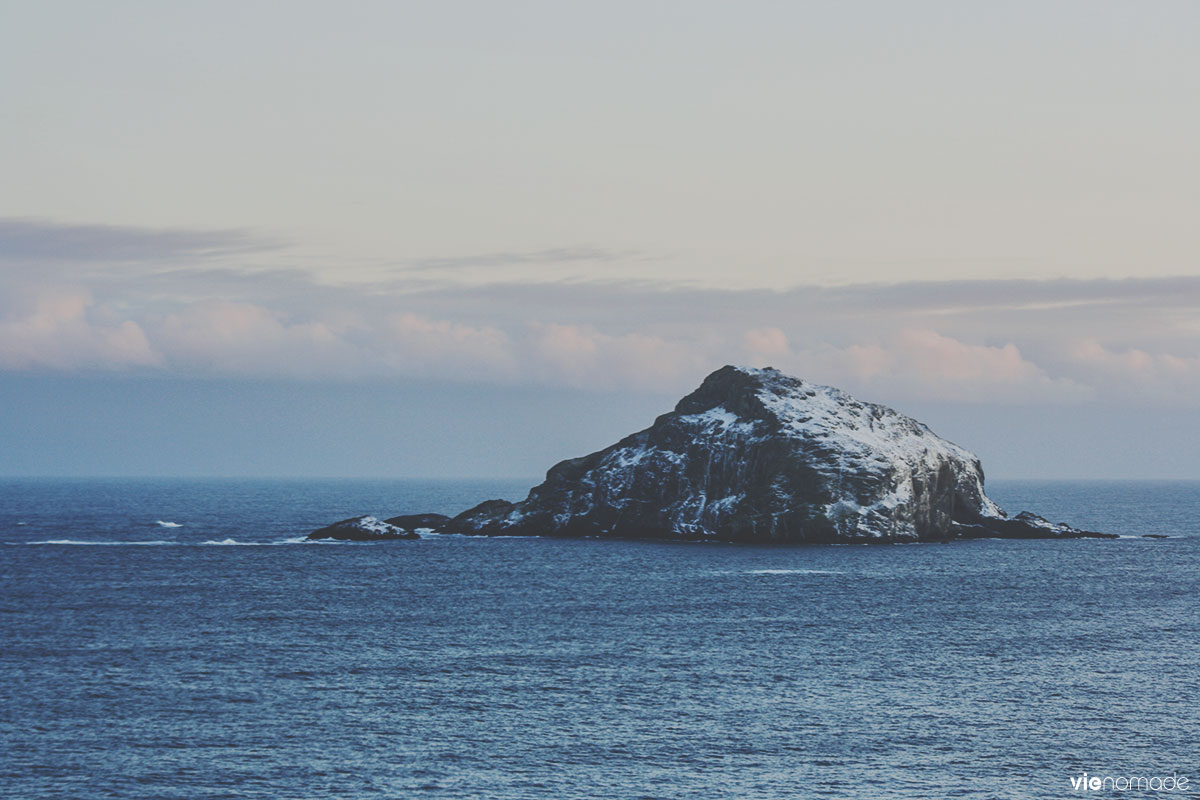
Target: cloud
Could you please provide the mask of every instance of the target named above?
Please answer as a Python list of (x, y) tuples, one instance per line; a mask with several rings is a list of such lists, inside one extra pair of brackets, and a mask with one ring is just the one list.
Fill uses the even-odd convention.
[(1075, 401), (1089, 397), (1087, 388), (1067, 378), (1053, 378), (1041, 367), (1024, 357), (1018, 347), (1010, 342), (997, 346), (964, 342), (930, 329), (906, 329), (899, 332), (883, 349), (879, 359), (859, 357), (859, 366), (868, 365), (863, 377), (869, 382), (889, 381), (895, 386), (904, 386), (947, 399), (978, 401), (993, 401), (999, 399), (1018, 402)]
[(760, 289), (730, 290), (677, 285), (594, 280), (588, 283), (518, 282), (466, 287), (438, 287), (420, 294), (433, 304), (556, 309), (576, 320), (603, 323), (619, 312), (620, 316), (660, 321), (707, 319), (715, 325), (727, 320), (746, 327), (778, 327), (789, 332), (798, 328), (827, 327), (833, 318), (869, 326), (875, 319), (937, 319), (937, 327), (970, 325), (975, 317), (987, 324), (999, 319), (1009, 323), (1045, 322), (1069, 325), (1085, 319), (1106, 318), (1131, 311), (1144, 316), (1148, 310), (1200, 309), (1200, 275), (1164, 278), (1116, 280), (1014, 280), (919, 282), (841, 286), (805, 286), (783, 291)]
[(389, 315), (386, 320), (387, 346), (381, 354), (381, 360), (391, 371), (437, 377), (472, 378), (478, 380), (511, 379), (518, 374), (517, 357), (511, 340), (505, 332), (490, 326), (476, 327), (407, 312)]
[(999, 346), (966, 342), (931, 329), (914, 329), (895, 330), (886, 340), (857, 343), (842, 347), (823, 344), (791, 353), (775, 365), (815, 381), (846, 388), (866, 398), (885, 396), (890, 398), (952, 400), (958, 402), (1057, 403), (1082, 401), (1091, 397), (1091, 389), (1067, 377), (1053, 377), (1040, 366), (1026, 358), (1015, 344), (1007, 343)]
[(619, 251), (587, 246), (552, 248), (520, 252), (499, 252), (457, 256), (445, 256), (419, 259), (403, 262), (401, 266), (407, 271), (440, 271), (534, 265), (548, 265), (583, 262), (611, 262), (637, 254), (630, 251)]
[(612, 388), (624, 387), (656, 391), (678, 390), (685, 376), (690, 380), (698, 374), (702, 376), (708, 359), (687, 343), (641, 333), (607, 334), (590, 327), (553, 323), (534, 323), (529, 326), (531, 347), (524, 357), (531, 373), (544, 382), (580, 387)]
[(122, 369), (159, 365), (163, 359), (151, 346), (143, 330), (135, 321), (127, 320), (106, 324), (89, 319), (89, 308), (94, 304), (90, 292), (82, 287), (48, 287), (29, 293), (16, 303), (9, 299), (10, 310), (0, 318), (0, 368), (14, 370), (45, 367), (56, 369)]
[(788, 338), (782, 330), (776, 327), (758, 328), (746, 331), (743, 335), (743, 347), (748, 361), (751, 365), (762, 366), (768, 361), (788, 355), (790, 351)]
[(996, 384), (1023, 383), (1032, 380), (1040, 380), (1044, 375), (1039, 368), (1022, 358), (1019, 349), (1011, 342), (1002, 346), (972, 345), (940, 334), (933, 330), (910, 330), (901, 331), (894, 349), (902, 369), (909, 370), (930, 380), (960, 383), (964, 382)]
[(1084, 372), (1098, 385), (1103, 385), (1108, 392), (1124, 397), (1157, 395), (1161, 398), (1195, 402), (1200, 393), (1200, 356), (1192, 357), (1160, 352), (1154, 353), (1138, 348), (1110, 348), (1096, 339), (1083, 339), (1074, 343), (1070, 350), (1070, 356)]
[(172, 366), (185, 369), (245, 375), (281, 375), (297, 377), (347, 377), (359, 373), (361, 357), (344, 337), (352, 325), (344, 320), (289, 321), (284, 314), (254, 304), (223, 301), (204, 301), (165, 317), (152, 330), (161, 351)]
[(277, 249), (283, 245), (244, 230), (208, 230), (173, 228), (162, 229), (107, 225), (82, 225), (19, 217), (0, 218), (0, 260), (23, 263), (62, 262), (166, 262), (209, 258)]
[[(412, 376), (477, 382), (530, 383), (673, 393), (689, 390), (705, 373), (727, 362), (776, 366), (809, 379), (844, 386), (866, 398), (988, 400), (1008, 403), (1093, 402), (1122, 394), (1133, 403), (1195, 404), (1199, 396), (1200, 276), (1115, 281), (968, 281), (733, 291), (611, 281), (579, 283), (508, 280), (470, 286), (395, 281), (327, 284), (300, 269), (248, 269), (232, 257), (163, 268), (132, 264), (120, 269), (94, 270), (87, 262), (61, 267), (52, 286), (31, 294), (8, 271), (0, 276), (0, 369), (152, 367), (172, 372), (333, 379)], [(613, 257), (616, 251), (564, 248), (427, 262), (430, 269)]]
[(211, 300), (200, 302), (163, 318), (151, 328), (153, 337), (171, 368), (208, 374), (348, 379), (402, 376), (484, 381), (509, 380), (517, 373), (517, 357), (507, 333), (492, 327), (474, 327), (403, 311), (371, 318), (345, 311), (331, 311), (316, 319), (295, 319), (282, 312), (250, 303)]
[(1200, 374), (1200, 357), (1181, 357), (1166, 353), (1154, 354), (1135, 348), (1129, 348), (1121, 350), (1111, 349), (1094, 339), (1078, 341), (1072, 349), (1072, 353), (1080, 362), (1096, 366), (1111, 372), (1129, 377), (1144, 377), (1157, 373), (1175, 375)]
[(600, 388), (624, 387), (647, 390), (678, 389), (685, 374), (689, 381), (705, 373), (706, 359), (683, 343), (638, 333), (611, 335), (590, 328), (559, 324), (530, 323), (511, 333), (494, 326), (475, 326), (405, 311), (369, 319), (346, 314), (298, 322), (261, 305), (207, 300), (165, 317), (151, 328), (154, 340), (170, 368), (211, 373), (311, 378), (418, 377), (480, 382), (520, 382)]

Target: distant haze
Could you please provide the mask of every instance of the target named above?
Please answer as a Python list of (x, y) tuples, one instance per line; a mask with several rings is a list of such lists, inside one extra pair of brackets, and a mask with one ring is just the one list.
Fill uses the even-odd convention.
[(13, 4), (0, 27), (0, 175), (0, 475), (63, 474), (529, 476), (647, 425), (721, 364), (768, 365), (899, 408), (981, 455), (991, 477), (1200, 477), (1200, 92), (1200, 5), (1193, 2), (950, 3), (463, 2), (116, 3)]

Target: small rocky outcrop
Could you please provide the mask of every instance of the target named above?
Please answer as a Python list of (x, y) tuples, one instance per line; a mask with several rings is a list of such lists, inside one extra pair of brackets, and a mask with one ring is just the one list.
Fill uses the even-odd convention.
[(1077, 529), (1064, 523), (1053, 523), (1038, 515), (1024, 510), (1012, 518), (989, 519), (966, 524), (955, 523), (954, 533), (957, 538), (990, 538), (994, 537), (1027, 539), (1040, 538), (1118, 538), (1117, 535)]
[(384, 522), (372, 516), (360, 516), (337, 522), (312, 532), (306, 538), (310, 540), (328, 539), (354, 541), (368, 541), (414, 539), (421, 538), (415, 531)]

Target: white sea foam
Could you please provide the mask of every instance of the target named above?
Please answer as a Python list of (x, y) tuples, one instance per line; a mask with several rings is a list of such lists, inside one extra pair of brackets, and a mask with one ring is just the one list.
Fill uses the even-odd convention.
[(811, 569), (759, 569), (757, 570), (747, 570), (744, 574), (761, 575), (783, 575), (800, 574), (823, 575), (841, 575), (846, 573), (838, 571)]
[(315, 540), (309, 540), (304, 536), (300, 536), (270, 541), (240, 541), (232, 538), (228, 538), (221, 540), (209, 540), (199, 543), (202, 546), (276, 546), (294, 544), (304, 544), (319, 543)]
[(25, 544), (36, 545), (71, 545), (94, 546), (139, 546), (162, 545), (175, 545), (179, 542), (158, 540), (152, 541), (120, 540), (94, 540), (88, 541), (63, 539), (65, 540), (50, 540), (25, 542)]
[(155, 523), (159, 526), (167, 528), (178, 528), (183, 526), (182, 524), (170, 521), (156, 520)]
[(44, 545), (99, 546), (269, 546), (305, 543), (305, 537), (296, 537), (274, 541), (240, 541), (230, 538), (222, 540), (211, 540), (200, 542), (186, 542), (163, 540), (142, 541), (138, 540), (72, 540), (68, 539), (54, 540), (45, 540), (22, 542), (7, 542), (4, 544)]

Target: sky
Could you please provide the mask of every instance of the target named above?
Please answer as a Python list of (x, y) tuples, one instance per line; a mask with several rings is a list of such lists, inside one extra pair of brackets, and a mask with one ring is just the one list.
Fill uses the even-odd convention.
[(1042, 2), (506, 2), (0, 2), (0, 475), (297, 475), (431, 477), (527, 477), (644, 427), (723, 363), (771, 366), (910, 413), (980, 455), (990, 476), (1010, 478), (1200, 478), (1200, 56), (1200, 6), (1190, 0)]

